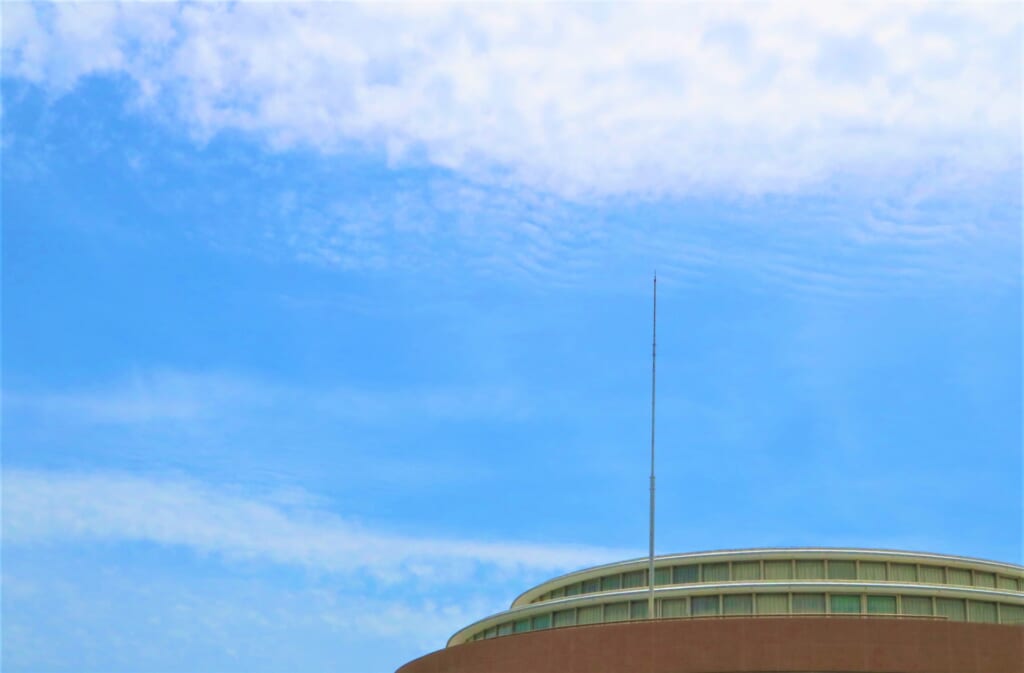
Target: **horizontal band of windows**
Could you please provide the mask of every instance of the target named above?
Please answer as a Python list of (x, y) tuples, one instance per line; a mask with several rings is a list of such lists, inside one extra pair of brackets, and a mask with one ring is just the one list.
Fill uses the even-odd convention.
[[(957, 621), (1008, 624), (1024, 626), (1024, 605), (1018, 605), (969, 599), (895, 594), (821, 593), (793, 592), (762, 594), (725, 594), (664, 598), (656, 601), (656, 615), (662, 619), (725, 616), (846, 615), (928, 617)], [(499, 624), (473, 634), (468, 640), (479, 640), (517, 633), (562, 627), (648, 619), (648, 601), (635, 600), (613, 602), (559, 610)]]
[[(1007, 591), (1024, 592), (1024, 579), (975, 569), (900, 562), (854, 560), (803, 559), (695, 563), (655, 568), (655, 586), (767, 580), (767, 581), (810, 580), (893, 582), (989, 588)], [(611, 574), (565, 585), (551, 590), (532, 600), (532, 603), (578, 595), (649, 586), (647, 569)]]

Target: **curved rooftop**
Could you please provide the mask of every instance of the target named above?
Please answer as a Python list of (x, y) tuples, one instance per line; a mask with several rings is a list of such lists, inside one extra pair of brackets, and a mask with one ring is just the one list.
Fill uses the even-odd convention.
[[(904, 551), (843, 548), (770, 548), (663, 555), (655, 558), (655, 620), (728, 616), (862, 615), (1024, 625), (1024, 566), (966, 557)], [(529, 589), (513, 601), (510, 609), (469, 625), (452, 636), (447, 647), (471, 641), (562, 627), (648, 619), (648, 558), (640, 558), (590, 568), (563, 575)]]

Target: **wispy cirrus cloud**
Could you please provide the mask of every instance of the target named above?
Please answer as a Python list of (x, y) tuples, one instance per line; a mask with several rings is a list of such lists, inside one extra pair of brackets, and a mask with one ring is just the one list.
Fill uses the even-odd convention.
[(270, 410), (302, 409), (329, 417), (372, 423), (394, 418), (448, 420), (479, 418), (521, 418), (532, 413), (534, 406), (523, 391), (509, 386), (479, 385), (413, 387), (385, 390), (354, 386), (300, 387), (237, 374), (153, 368), (89, 386), (41, 391), (6, 390), (4, 394), (4, 403), (8, 411), (56, 420), (92, 424), (137, 425), (163, 423), (200, 423), (208, 421), (223, 421), (230, 416), (252, 415)]
[(331, 512), (271, 497), (254, 495), (179, 478), (163, 478), (104, 472), (87, 473), (44, 471), (6, 468), (3, 477), (4, 518), (3, 544), (14, 546), (47, 543), (139, 542), (186, 548), (198, 554), (213, 554), (228, 560), (261, 562), (306, 568), (320, 572), (362, 576), (389, 583), (424, 577), (434, 583), (460, 581), (479, 572), (527, 574), (565, 570), (624, 557), (623, 551), (595, 547), (487, 541), (396, 534), (360, 525)]
[(821, 188), (836, 179), (884, 187), (893, 179), (968, 180), (1010, 168), (1019, 160), (1021, 9), (1013, 5), (838, 3), (635, 5), (621, 6), (311, 5), (279, 3), (267, 5), (7, 5), (4, 14), (5, 75), (36, 82), (59, 94), (91, 74), (123, 75), (136, 83), (142, 108), (158, 101), (202, 139), (230, 129), (254, 134), (276, 148), (303, 146), (331, 154), (367, 147), (397, 164), (426, 162), (476, 180), (509, 182), (572, 197), (790, 193)]

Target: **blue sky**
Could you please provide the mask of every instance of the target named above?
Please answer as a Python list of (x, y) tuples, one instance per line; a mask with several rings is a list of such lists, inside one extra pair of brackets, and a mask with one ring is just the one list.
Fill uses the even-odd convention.
[(1013, 5), (689, 5), (679, 6), (41, 5), (3, 4), (3, 669), (13, 671), (319, 671), (388, 673), (548, 576), (646, 552), (651, 274), (659, 270), (659, 549), (662, 553), (770, 545), (847, 545), (915, 549), (1022, 562), (1021, 349), (1021, 9)]

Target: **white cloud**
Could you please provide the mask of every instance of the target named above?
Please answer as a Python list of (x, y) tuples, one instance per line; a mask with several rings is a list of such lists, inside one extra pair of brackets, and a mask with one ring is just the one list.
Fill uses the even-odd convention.
[(6, 469), (3, 478), (3, 541), (6, 546), (53, 542), (143, 542), (185, 547), (202, 554), (214, 554), (231, 560), (252, 560), (302, 567), (329, 573), (356, 574), (390, 582), (420, 578), (433, 582), (460, 581), (484, 568), (493, 574), (552, 572), (623, 558), (624, 552), (593, 547), (417, 537), (373, 530), (353, 523), (330, 512), (305, 506), (290, 506), (279, 498), (247, 495), (236, 490), (217, 489), (188, 480), (146, 477), (115, 473), (74, 473)]
[(192, 423), (210, 420), (222, 422), (229, 418), (272, 410), (279, 415), (287, 409), (311, 410), (321, 416), (370, 423), (399, 418), (411, 419), (460, 420), (479, 418), (519, 419), (533, 412), (532, 398), (514, 387), (487, 385), (440, 386), (385, 390), (347, 386), (300, 388), (222, 372), (196, 372), (167, 369), (154, 369), (135, 372), (105, 384), (61, 391), (32, 392), (6, 391), (4, 397), (8, 410), (42, 416), (52, 420), (68, 420), (93, 424), (133, 425), (170, 422)]
[(84, 76), (96, 73), (123, 74), (137, 82), (143, 104), (168, 103), (200, 139), (232, 129), (256, 134), (275, 147), (309, 146), (331, 154), (357, 148), (386, 153), (392, 163), (425, 161), (475, 180), (499, 180), (572, 197), (681, 195), (712, 192), (753, 194), (804, 191), (838, 178), (882, 186), (895, 179), (971, 180), (1014, 168), (1020, 156), (1020, 72), (1021, 8), (1012, 4), (735, 3), (664, 5), (302, 5), (278, 4), (4, 6), (4, 72), (64, 93)]

